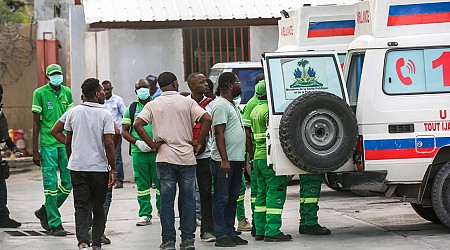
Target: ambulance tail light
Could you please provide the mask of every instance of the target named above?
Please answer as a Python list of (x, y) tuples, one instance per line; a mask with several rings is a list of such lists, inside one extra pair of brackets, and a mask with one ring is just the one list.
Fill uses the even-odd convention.
[(364, 153), (363, 142), (363, 138), (360, 134), (360, 136), (358, 136), (358, 139), (354, 154), (353, 159), (355, 164), (358, 171), (363, 171), (364, 169)]

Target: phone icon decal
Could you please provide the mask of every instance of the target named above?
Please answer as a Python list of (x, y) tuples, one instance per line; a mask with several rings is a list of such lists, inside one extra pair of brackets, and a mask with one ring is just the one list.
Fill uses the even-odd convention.
[(401, 82), (405, 85), (410, 85), (413, 83), (411, 77), (405, 76), (404, 75), (402, 72), (402, 68), (406, 67), (409, 74), (415, 74), (416, 72), (416, 68), (414, 63), (412, 60), (408, 60), (408, 61), (405, 67), (405, 59), (401, 57), (396, 62), (396, 71), (397, 75)]

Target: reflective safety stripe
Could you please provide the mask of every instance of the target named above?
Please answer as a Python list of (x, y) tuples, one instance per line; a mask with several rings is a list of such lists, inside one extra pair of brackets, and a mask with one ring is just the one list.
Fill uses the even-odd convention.
[(36, 105), (32, 105), (32, 113), (33, 111), (36, 112), (41, 113), (42, 111), (42, 107)]
[(65, 194), (70, 194), (71, 190), (68, 190), (64, 188), (60, 183), (58, 187), (61, 192)]
[(251, 203), (255, 203), (256, 202), (256, 198), (251, 198)]
[(243, 125), (246, 126), (251, 126), (251, 121), (247, 119), (243, 119)]
[(266, 138), (266, 134), (264, 133), (255, 133), (254, 135), (253, 133), (254, 136), (255, 141), (257, 139), (265, 139)]
[(68, 109), (70, 109), (74, 107), (74, 103), (72, 103), (68, 105)]
[(237, 201), (240, 202), (238, 201), (243, 201), (245, 197), (245, 195), (242, 195), (238, 197)]
[(320, 198), (300, 198), (300, 203), (307, 203), (305, 204), (312, 203), (318, 203), (319, 199)]
[(156, 195), (160, 195), (160, 192), (157, 188), (156, 193)]
[(138, 189), (137, 194), (138, 198), (140, 196), (145, 196), (150, 195), (150, 189), (146, 189), (148, 190), (139, 191)]
[(254, 212), (266, 212), (266, 207), (264, 206), (255, 206)]
[(57, 191), (56, 190), (54, 191), (48, 190), (44, 190), (44, 195), (57, 196)]
[(131, 119), (127, 118), (122, 118), (122, 124), (127, 125), (131, 125)]
[(267, 208), (267, 209), (266, 213), (269, 214), (279, 214), (281, 215), (283, 211), (283, 209), (273, 208)]

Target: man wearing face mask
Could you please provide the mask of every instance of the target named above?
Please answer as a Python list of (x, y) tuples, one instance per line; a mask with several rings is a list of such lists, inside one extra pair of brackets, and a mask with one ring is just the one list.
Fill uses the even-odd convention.
[[(131, 143), (131, 151), (135, 181), (137, 186), (137, 198), (139, 205), (139, 215), (140, 219), (136, 222), (136, 226), (144, 226), (152, 224), (152, 211), (153, 211), (150, 194), (151, 183), (156, 184), (156, 205), (159, 213), (160, 206), (159, 183), (157, 178), (156, 165), (156, 152), (151, 151), (151, 149), (141, 138), (133, 128), (132, 125), (137, 116), (143, 109), (146, 104), (152, 100), (150, 96), (150, 85), (148, 81), (144, 79), (136, 81), (135, 88), (135, 92), (138, 96), (138, 99), (129, 106), (125, 111), (122, 121), (122, 132), (123, 138)], [(148, 135), (153, 139), (152, 125), (149, 122), (144, 128)]]
[[(32, 108), (33, 118), (33, 161), (37, 166), (41, 166), (45, 200), (45, 204), (35, 212), (36, 217), (40, 220), (42, 227), (46, 230), (51, 231), (53, 236), (66, 236), (67, 233), (62, 226), (61, 216), (58, 209), (64, 202), (70, 193), (72, 188), (69, 170), (67, 168), (68, 161), (65, 149), (65, 145), (57, 141), (51, 134), (51, 130), (53, 126), (64, 113), (74, 105), (71, 92), (68, 87), (61, 85), (63, 81), (63, 73), (60, 65), (56, 64), (51, 64), (46, 69), (46, 75), (49, 80), (49, 83), (35, 90), (33, 96)], [(60, 169), (60, 177), (61, 181), (58, 186), (58, 180), (57, 169)]]

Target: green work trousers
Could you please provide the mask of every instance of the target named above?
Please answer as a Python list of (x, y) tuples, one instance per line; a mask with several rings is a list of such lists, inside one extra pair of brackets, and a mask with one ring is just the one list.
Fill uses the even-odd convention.
[(242, 179), (241, 183), (240, 192), (237, 200), (236, 215), (236, 216), (238, 220), (239, 221), (245, 218), (246, 218), (245, 211), (245, 201), (244, 203), (245, 197), (245, 193), (246, 189), (245, 178), (244, 174), (242, 174)]
[(153, 208), (151, 202), (150, 190), (152, 181), (156, 186), (156, 205), (159, 215), (160, 213), (160, 188), (157, 176), (156, 163), (156, 153), (133, 152), (132, 156), (134, 175), (134, 179), (136, 183), (137, 187), (137, 200), (139, 204), (139, 217), (146, 216), (149, 218), (152, 218), (152, 214)]
[(312, 226), (318, 223), (318, 218), (317, 213), (319, 209), (318, 203), (321, 191), (322, 177), (320, 174), (304, 174), (300, 175), (299, 174), (300, 182), (300, 226), (305, 226), (303, 225)]
[[(42, 157), (41, 167), (45, 199), (45, 205), (49, 226), (53, 227), (57, 227), (62, 224), (61, 215), (58, 209), (64, 202), (66, 200), (72, 189), (70, 172), (67, 168), (68, 162), (65, 147), (45, 147), (41, 146), (40, 152)], [(57, 169), (59, 169), (61, 182), (58, 186), (58, 180)]]
[[(252, 171), (250, 174), (250, 179), (251, 197), (251, 202), (252, 218), (254, 221), (254, 213), (255, 205), (258, 189), (256, 173), (256, 171), (252, 170)], [(253, 222), (252, 224), (254, 224)]]
[(274, 236), (280, 233), (280, 229), (282, 224), (282, 212), (286, 197), (287, 177), (285, 176), (276, 176), (275, 171), (267, 166), (267, 160), (254, 160), (254, 171), (256, 171), (258, 190), (255, 205), (255, 223), (256, 235)]

